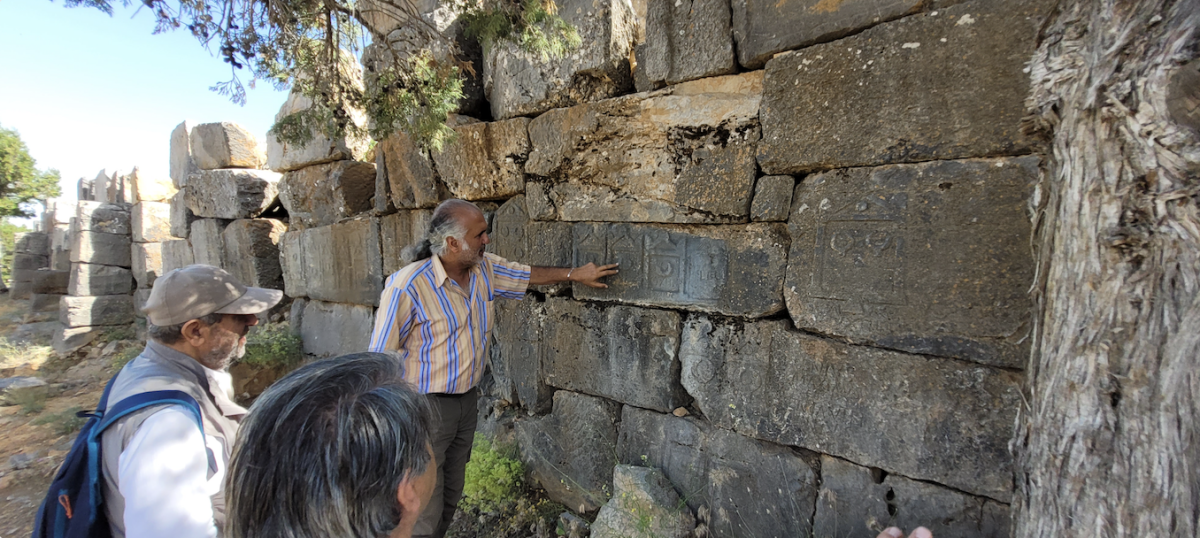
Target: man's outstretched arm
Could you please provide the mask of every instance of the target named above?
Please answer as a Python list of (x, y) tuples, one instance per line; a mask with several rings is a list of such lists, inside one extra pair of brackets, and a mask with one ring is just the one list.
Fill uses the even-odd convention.
[(529, 285), (546, 285), (569, 281), (578, 283), (595, 288), (608, 288), (607, 284), (601, 283), (600, 279), (618, 273), (617, 264), (597, 266), (593, 263), (589, 263), (583, 266), (572, 268), (550, 267), (543, 267), (535, 266), (531, 267)]

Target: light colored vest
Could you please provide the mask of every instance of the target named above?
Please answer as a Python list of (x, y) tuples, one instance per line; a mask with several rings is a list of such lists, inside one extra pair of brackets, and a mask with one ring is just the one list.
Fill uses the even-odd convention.
[[(178, 390), (190, 394), (200, 406), (210, 463), (207, 478), (212, 479), (217, 473), (224, 474), (231, 456), (239, 422), (248, 411), (235, 403), (209, 377), (205, 368), (189, 356), (151, 340), (141, 354), (125, 366), (118, 375), (110, 394), (108, 404), (109, 409), (123, 399), (139, 393), (163, 390)], [(130, 415), (116, 422), (103, 433), (101, 442), (103, 459), (102, 468), (104, 480), (103, 492), (106, 509), (113, 535), (118, 538), (125, 537), (124, 511), (125, 507), (124, 499), (119, 490), (118, 473), (120, 455), (145, 420), (165, 406), (151, 406)], [(225, 510), (224, 491), (211, 496), (214, 516), (219, 531), (224, 528)]]

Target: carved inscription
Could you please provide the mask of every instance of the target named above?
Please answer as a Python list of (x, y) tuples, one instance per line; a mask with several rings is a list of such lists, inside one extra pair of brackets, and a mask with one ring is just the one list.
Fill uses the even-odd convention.
[[(817, 264), (812, 275), (813, 297), (858, 303), (888, 305), (907, 305), (905, 290), (904, 225), (907, 193), (889, 193), (888, 195), (871, 197), (853, 201), (832, 214), (833, 219), (823, 223), (816, 229), (814, 251), (817, 257)], [(863, 286), (862, 282), (872, 282), (871, 286)]]
[(719, 299), (728, 282), (729, 251), (723, 241), (648, 227), (622, 224), (605, 225), (595, 224), (576, 224), (575, 231), (574, 261), (577, 266), (588, 263), (619, 263), (619, 274), (611, 281), (609, 291), (596, 293), (598, 297), (620, 294), (634, 294), (639, 298), (689, 304), (715, 304)]
[(492, 229), (495, 236), (496, 250), (497, 254), (509, 260), (526, 260), (528, 251), (527, 246), (526, 228), (528, 218), (523, 207), (524, 203), (507, 203), (495, 214)]

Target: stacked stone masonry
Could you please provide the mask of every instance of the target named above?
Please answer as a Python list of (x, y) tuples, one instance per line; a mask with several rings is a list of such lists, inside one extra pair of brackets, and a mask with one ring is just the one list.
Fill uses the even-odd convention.
[[(489, 252), (535, 266), (620, 263), (605, 289), (559, 284), (531, 289), (523, 301), (496, 301), (489, 379), (482, 384), (481, 430), (511, 433), (533, 477), (556, 502), (593, 513), (609, 507), (616, 465), (655, 467), (694, 516), (704, 506), (710, 536), (875, 536), (883, 525), (932, 527), (935, 536), (1007, 536), (1013, 465), (1008, 447), (1029, 347), (1032, 278), (1028, 208), (1042, 157), (1019, 123), (1028, 89), (1025, 65), (1047, 6), (1032, 0), (917, 2), (902, 0), (778, 3), (757, 0), (559, 1), (560, 14), (577, 26), (584, 44), (561, 61), (542, 63), (517, 47), (494, 46), (481, 56), (482, 105), (451, 119), (456, 139), (439, 152), (416, 145), (406, 134), (377, 141), (372, 154), (359, 139), (328, 140), (296, 147), (268, 137), (266, 151), (234, 123), (181, 124), (171, 134), (171, 183), (132, 180), (132, 198), (109, 204), (82, 201), (74, 222), (56, 217), (46, 227), (51, 247), (25, 253), (27, 271), (53, 267), (71, 280), (56, 288), (53, 271), (44, 269), (37, 301), (66, 293), (59, 313), (67, 332), (131, 316), (131, 304), (107, 297), (143, 297), (156, 275), (191, 263), (219, 264), (250, 284), (281, 289), (291, 299), (289, 318), (311, 356), (333, 356), (367, 349), (375, 308), (388, 277), (410, 262), (402, 248), (422, 238), (438, 202), (455, 196), (478, 203), (491, 225)], [(79, 192), (123, 197), (119, 180), (106, 173), (79, 185)], [(71, 266), (52, 266), (54, 245), (69, 244)], [(618, 481), (624, 489), (651, 484), (626, 468)], [(280, 118), (309, 105), (295, 96), (280, 110)], [(70, 227), (69, 241), (54, 243), (58, 227)]]

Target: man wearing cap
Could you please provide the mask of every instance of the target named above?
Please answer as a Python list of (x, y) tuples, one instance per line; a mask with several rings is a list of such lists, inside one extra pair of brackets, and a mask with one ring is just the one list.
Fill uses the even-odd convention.
[(242, 356), (248, 329), (258, 323), (256, 315), (266, 311), (282, 299), (282, 291), (245, 286), (225, 270), (205, 265), (193, 265), (171, 271), (156, 280), (143, 310), (147, 316), (149, 341), (142, 353), (126, 365), (116, 376), (109, 398), (110, 407), (121, 400), (146, 391), (179, 390), (191, 395), (199, 405), (204, 428), (202, 433), (188, 410), (180, 405), (153, 405), (124, 417), (102, 433), (103, 496), (113, 536), (191, 538), (216, 537), (225, 519), (223, 483), (238, 425), (246, 410), (232, 401), (232, 380), (226, 369), (231, 360)]

